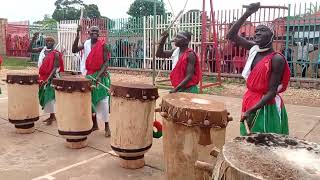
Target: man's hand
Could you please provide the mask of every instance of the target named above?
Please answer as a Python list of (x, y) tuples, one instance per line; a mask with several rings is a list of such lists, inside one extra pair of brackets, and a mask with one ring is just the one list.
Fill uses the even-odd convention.
[(260, 6), (260, 2), (256, 2), (258, 3), (254, 3), (250, 4), (246, 11), (246, 13), (250, 15), (253, 14), (259, 10)]
[(34, 40), (38, 39), (39, 35), (39, 32), (37, 32), (33, 34), (33, 38), (32, 39)]
[(77, 35), (79, 35), (79, 31), (80, 32), (82, 28), (80, 24), (77, 28)]
[(176, 93), (177, 91), (175, 88), (171, 90), (170, 89), (169, 93)]
[(245, 122), (243, 121), (249, 119), (251, 112), (250, 111), (246, 111), (242, 116), (240, 122)]
[(164, 37), (168, 37), (169, 36), (169, 32), (167, 31), (165, 31), (161, 33), (161, 36)]

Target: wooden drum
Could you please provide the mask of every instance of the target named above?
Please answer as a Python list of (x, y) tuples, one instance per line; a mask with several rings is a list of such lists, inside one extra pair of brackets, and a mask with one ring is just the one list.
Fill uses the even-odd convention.
[(38, 93), (39, 89), (38, 80), (38, 74), (33, 72), (20, 72), (11, 72), (7, 74), (8, 101), (8, 114), (9, 122), (15, 125), (16, 133), (23, 134), (31, 133), (35, 130), (34, 126), (34, 122), (39, 119), (39, 106)]
[(145, 166), (144, 155), (152, 146), (153, 132), (153, 124), (156, 99), (159, 97), (157, 88), (151, 85), (139, 84), (117, 83), (111, 84), (111, 103), (110, 126), (112, 135), (111, 136), (111, 147), (120, 157), (120, 166), (124, 168), (133, 169), (137, 169)]
[(223, 148), (222, 153), (220, 153), (216, 166), (214, 170), (212, 179), (215, 180), (320, 180), (320, 144), (313, 143), (282, 135), (270, 134), (256, 134), (251, 136), (239, 137), (228, 143)]
[(214, 163), (214, 158), (210, 156), (210, 151), (214, 148), (221, 149), (225, 141), (225, 130), (229, 117), (224, 103), (214, 101), (208, 98), (208, 96), (188, 93), (173, 93), (163, 97), (161, 105), (161, 114), (163, 118), (163, 140), (166, 180), (200, 180), (212, 178), (210, 173), (210, 175), (205, 172), (200, 170), (195, 167), (195, 162), (199, 160), (200, 161), (207, 162), (211, 164)]
[(87, 137), (91, 132), (93, 124), (92, 122), (91, 103), (91, 81), (86, 79), (83, 77), (78, 77), (67, 76), (57, 79), (53, 79), (52, 85), (55, 89), (56, 105), (56, 115), (58, 127), (58, 131), (60, 135), (66, 138), (67, 144), (66, 142), (67, 147), (74, 149), (82, 148), (87, 146)]

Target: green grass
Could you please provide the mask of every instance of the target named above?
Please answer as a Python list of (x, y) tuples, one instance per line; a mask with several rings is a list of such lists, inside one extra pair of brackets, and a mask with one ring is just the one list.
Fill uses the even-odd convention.
[(29, 58), (27, 59), (11, 57), (3, 57), (3, 62), (2, 64), (3, 68), (8, 69), (15, 70), (24, 69), (28, 67), (36, 67), (36, 63), (32, 63)]
[(213, 86), (215, 87), (211, 87), (205, 88), (203, 90), (203, 94), (210, 94), (221, 95), (222, 93), (225, 89), (225, 87), (223, 86)]

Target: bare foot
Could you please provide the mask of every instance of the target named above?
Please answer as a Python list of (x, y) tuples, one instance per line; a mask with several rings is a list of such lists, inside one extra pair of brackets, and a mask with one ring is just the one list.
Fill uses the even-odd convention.
[(54, 118), (56, 117), (49, 117), (49, 118), (43, 121), (43, 123), (44, 121), (46, 125), (51, 125), (53, 121), (57, 120)]

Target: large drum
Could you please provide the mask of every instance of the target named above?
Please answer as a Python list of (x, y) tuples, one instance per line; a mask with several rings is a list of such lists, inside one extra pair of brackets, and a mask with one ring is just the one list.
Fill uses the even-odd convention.
[(139, 84), (117, 83), (111, 84), (111, 103), (110, 126), (112, 135), (111, 136), (111, 147), (120, 157), (120, 166), (124, 168), (133, 169), (141, 168), (145, 165), (144, 154), (152, 147), (153, 131), (153, 124), (156, 99), (159, 97), (157, 88), (151, 85)]
[(38, 74), (34, 72), (20, 72), (8, 72), (7, 77), (8, 103), (8, 117), (10, 122), (15, 125), (16, 133), (24, 134), (27, 133), (31, 133), (35, 130), (34, 126), (34, 122), (39, 119), (39, 106), (38, 93), (39, 89), (38, 80)]
[(66, 76), (58, 79), (53, 79), (52, 85), (55, 89), (56, 110), (56, 114), (58, 129), (59, 134), (65, 138), (67, 142), (67, 147), (75, 149), (82, 148), (87, 146), (87, 137), (91, 132), (93, 124), (92, 122), (91, 103), (91, 82), (83, 77)]
[(213, 175), (213, 180), (320, 180), (320, 145), (313, 143), (282, 135), (270, 134), (256, 134), (251, 136), (239, 137), (228, 143), (223, 148), (222, 153), (220, 153)]
[(195, 161), (201, 161), (213, 164), (215, 159), (209, 155), (212, 148), (221, 149), (225, 141), (225, 132), (229, 117), (224, 103), (218, 102), (208, 98), (208, 96), (188, 93), (174, 93), (164, 96), (161, 104), (161, 114), (163, 118), (163, 131), (164, 133), (163, 140), (166, 180), (201, 180), (211, 178), (211, 176), (195, 167)]

